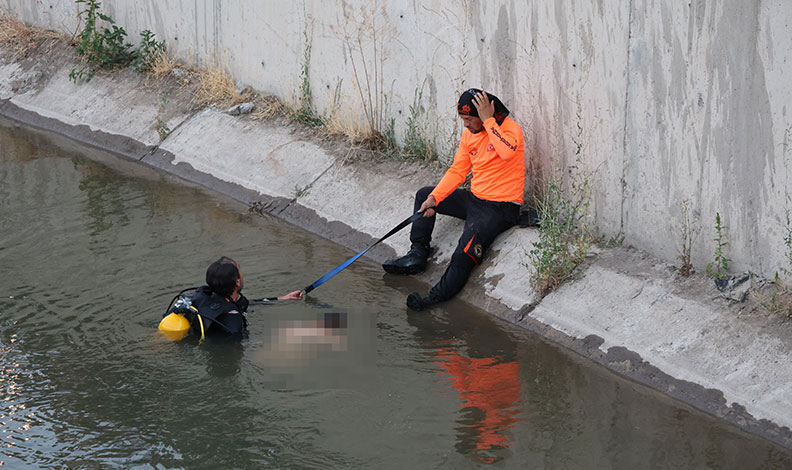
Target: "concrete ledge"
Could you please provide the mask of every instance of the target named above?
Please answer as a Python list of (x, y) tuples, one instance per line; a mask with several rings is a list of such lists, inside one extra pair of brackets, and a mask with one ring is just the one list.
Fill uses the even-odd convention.
[(572, 338), (587, 338), (590, 344), (596, 343), (601, 354), (599, 362), (670, 395), (756, 431), (763, 426), (761, 419), (784, 423), (785, 428), (774, 430), (775, 436), (786, 446), (790, 446), (788, 423), (792, 422), (791, 404), (792, 351), (786, 322), (748, 311), (744, 312), (717, 296), (711, 281), (703, 278), (676, 279), (670, 267), (635, 250), (613, 249), (601, 253), (580, 279), (565, 285), (545, 298), (521, 320), (521, 325), (533, 320), (547, 325)]
[[(538, 237), (536, 230), (514, 228), (501, 235), (462, 293), (452, 302), (466, 301), (539, 334), (621, 374), (652, 387), (791, 449), (792, 358), (791, 327), (784, 319), (767, 317), (717, 297), (712, 282), (705, 278), (677, 279), (671, 267), (635, 250), (620, 248), (606, 249), (594, 256), (580, 277), (539, 301), (529, 285), (533, 272), (527, 254)], [(214, 110), (190, 110), (190, 102), (174, 100), (170, 123), (175, 131), (162, 142), (152, 127), (159, 108), (158, 91), (141, 86), (141, 77), (131, 72), (93, 79), (89, 84), (74, 85), (65, 78), (73, 64), (67, 62), (52, 68), (53, 73), (31, 74), (47, 68), (28, 64), (24, 67), (0, 56), (0, 116), (30, 127), (51, 132), (161, 170), (234, 197), (351, 248), (361, 250), (409, 214), (415, 189), (437, 181), (437, 174), (419, 166), (393, 163), (347, 162), (344, 152), (292, 126), (226, 115)], [(461, 223), (441, 217), (436, 230), (436, 253), (431, 269), (417, 278), (431, 284), (439, 278), (459, 237)], [(370, 254), (379, 261), (407, 249), (407, 237), (401, 234)]]

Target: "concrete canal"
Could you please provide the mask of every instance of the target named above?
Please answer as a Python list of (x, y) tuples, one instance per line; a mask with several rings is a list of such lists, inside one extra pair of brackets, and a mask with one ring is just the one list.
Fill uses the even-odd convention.
[(421, 315), (407, 311), (403, 299), (415, 281), (384, 276), (378, 264), (363, 258), (304, 300), (252, 306), (249, 334), (238, 343), (168, 341), (155, 328), (171, 297), (182, 288), (202, 283), (207, 264), (225, 254), (242, 265), (248, 297), (277, 295), (301, 288), (353, 254), (347, 249), (268, 216), (249, 214), (245, 205), (145, 167), (0, 120), (0, 444), (0, 463), (8, 468), (443, 468), (723, 468), (756, 469), (792, 467), (790, 452), (640, 385), (458, 300)]

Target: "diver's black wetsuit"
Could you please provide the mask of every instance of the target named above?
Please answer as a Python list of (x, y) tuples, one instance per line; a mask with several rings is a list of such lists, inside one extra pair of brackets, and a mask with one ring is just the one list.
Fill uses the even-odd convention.
[[(208, 286), (201, 286), (191, 296), (191, 303), (198, 311), (204, 321), (204, 327), (207, 334), (240, 334), (247, 328), (247, 321), (245, 315), (249, 302), (241, 293), (236, 302), (230, 299), (212, 292)], [(200, 328), (196, 321), (190, 321), (193, 329)]]

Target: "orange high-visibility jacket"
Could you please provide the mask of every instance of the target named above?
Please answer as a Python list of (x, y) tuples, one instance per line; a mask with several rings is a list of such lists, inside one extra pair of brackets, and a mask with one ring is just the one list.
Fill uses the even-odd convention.
[(508, 201), (522, 204), (523, 200), (525, 174), (524, 153), (524, 140), (521, 128), (513, 119), (506, 117), (500, 126), (493, 117), (483, 122), (484, 129), (475, 135), (465, 128), (462, 134), (458, 150), (450, 167), (430, 195), (434, 197), (438, 204), (456, 189), (465, 179), (472, 166), (471, 192), (478, 198), (490, 201)]

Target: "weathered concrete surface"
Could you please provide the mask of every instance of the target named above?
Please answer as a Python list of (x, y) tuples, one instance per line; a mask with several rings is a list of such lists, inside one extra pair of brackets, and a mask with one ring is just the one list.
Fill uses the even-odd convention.
[[(671, 263), (682, 246), (683, 201), (691, 208), (692, 262), (700, 271), (713, 258), (715, 214), (719, 213), (726, 228), (729, 256), (736, 271), (751, 270), (768, 277), (790, 265), (783, 253), (788, 232), (792, 122), (792, 87), (787, 86), (792, 72), (792, 5), (789, 1), (733, 2), (626, 0), (617, 2), (539, 1), (464, 2), (441, 0), (426, 2), (312, 1), (284, 3), (253, 0), (102, 1), (103, 10), (128, 31), (130, 41), (137, 42), (140, 30), (151, 29), (180, 61), (202, 65), (220, 64), (242, 82), (296, 104), (306, 69), (314, 103), (321, 114), (335, 108), (335, 116), (348, 125), (365, 122), (364, 106), (384, 124), (394, 118), (397, 139), (404, 138), (410, 106), (416, 104), (418, 124), (447, 157), (452, 153), (460, 127), (451, 110), (460, 91), (471, 86), (482, 86), (502, 97), (526, 131), (526, 158), (531, 173), (540, 165), (564, 168), (576, 163), (590, 173), (593, 221), (605, 237), (617, 237)], [(78, 28), (78, 5), (68, 0), (0, 0), (0, 5), (28, 23), (73, 34)], [(54, 89), (40, 100), (61, 99), (79, 113), (79, 96), (69, 97)], [(152, 142), (155, 136), (149, 130), (140, 142)], [(109, 116), (123, 123), (124, 114)]]
[[(205, 110), (192, 117), (162, 143), (159, 148), (175, 155), (173, 163), (186, 162), (198, 171), (210, 174), (222, 180), (243, 186), (270, 197), (287, 199), (312, 211), (318, 216), (329, 221), (339, 221), (356, 230), (374, 235), (398, 224), (409, 212), (414, 194), (413, 186), (404, 183), (424, 180), (428, 185), (437, 179), (427, 171), (413, 166), (410, 172), (400, 178), (392, 176), (401, 172), (391, 164), (391, 171), (383, 172), (382, 168), (374, 169), (362, 163), (348, 163), (295, 128), (249, 120), (241, 120), (214, 110)], [(404, 250), (410, 245), (406, 239), (387, 240), (386, 245), (394, 248), (389, 254)], [(444, 248), (455, 246), (455, 239), (439, 237), (435, 242)], [(352, 243), (353, 247), (362, 249), (366, 246)], [(444, 221), (444, 226), (452, 221)]]
[(171, 96), (166, 100), (165, 109), (161, 109), (163, 97), (158, 95), (153, 88), (148, 93), (140, 91), (146, 88), (146, 78), (129, 70), (125, 72), (125, 79), (121, 80), (100, 73), (93, 77), (94, 87), (77, 87), (69, 78), (70, 71), (80, 65), (73, 63), (65, 63), (50, 70), (38, 70), (34, 68), (23, 73), (11, 74), (14, 78), (7, 83), (19, 82), (32, 75), (40, 80), (47, 76), (47, 87), (37, 87), (34, 83), (30, 83), (13, 96), (13, 101), (43, 116), (51, 117), (70, 125), (88, 125), (91, 129), (125, 135), (150, 147), (158, 144), (160, 139), (155, 127), (158, 115), (168, 111), (168, 119), (163, 119), (165, 125), (172, 129), (176, 128), (187, 116), (190, 104)]
[[(241, 121), (224, 113), (208, 109), (192, 117), (159, 146), (162, 150), (172, 152), (175, 156), (174, 165), (184, 161), (199, 171), (212, 174), (221, 180), (241, 184), (255, 191), (277, 197), (292, 198), (304, 188), (308, 187), (334, 164), (334, 159), (317, 146), (285, 128), (272, 126), (260, 126), (254, 121)], [(309, 154), (313, 158), (304, 158)]]
[[(604, 339), (599, 349), (606, 351), (613, 347), (623, 347), (634, 352), (670, 376), (724, 392), (725, 403), (739, 403), (754, 415), (787, 424), (792, 423), (792, 398), (789, 380), (792, 375), (792, 339), (788, 334), (788, 327), (778, 331), (776, 323), (768, 322), (766, 317), (730, 308), (723, 299), (717, 299), (711, 281), (691, 279), (681, 282), (673, 277), (673, 270), (667, 265), (634, 251), (621, 249), (602, 252), (580, 280), (565, 285), (549, 295), (528, 315), (573, 337), (582, 338), (592, 334)], [(664, 391), (673, 395), (676, 384), (670, 383)]]
[[(620, 248), (603, 250), (592, 258), (582, 277), (538, 302), (530, 288), (531, 269), (526, 256), (537, 236), (536, 230), (513, 228), (499, 237), (485, 263), (477, 269), (458, 299), (448, 303), (445, 308), (453, 312), (454, 302), (465, 300), (503, 318), (519, 324), (616, 371), (792, 449), (792, 414), (788, 397), (792, 395), (791, 325), (782, 319), (759, 316), (746, 309), (716, 298), (713, 284), (704, 278), (677, 279), (671, 266), (637, 251)], [(210, 110), (190, 110), (189, 103), (174, 101), (176, 130), (162, 142), (151, 140), (151, 120), (158, 110), (158, 90), (139, 86), (140, 77), (127, 72), (76, 86), (61, 79), (74, 64), (65, 63), (38, 77), (32, 87), (9, 86), (36, 68), (35, 64), (18, 65), (0, 55), (0, 88), (6, 98), (0, 101), (0, 116), (107, 149), (119, 148), (118, 154), (213, 188), (249, 203), (262, 201), (264, 209), (357, 250), (386, 232), (409, 213), (415, 187), (435, 181), (437, 174), (422, 167), (347, 161), (345, 153), (299, 129), (274, 122), (258, 123), (246, 116), (232, 117)], [(435, 263), (427, 273), (418, 277), (430, 284), (439, 278), (460, 231), (458, 221), (445, 220), (437, 228)], [(377, 260), (407, 248), (406, 234), (399, 234), (387, 248), (372, 254)], [(74, 113), (59, 97), (81, 96), (81, 109)]]

